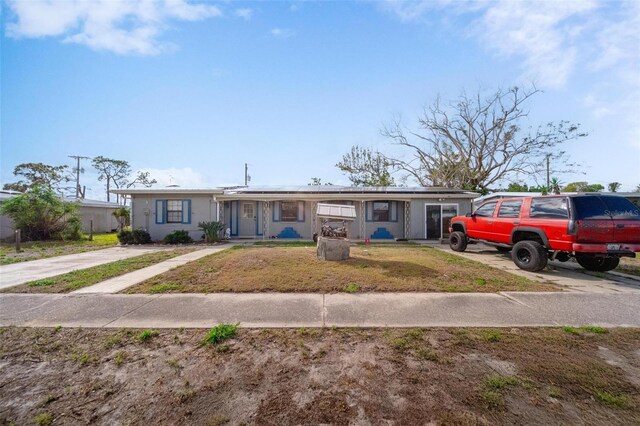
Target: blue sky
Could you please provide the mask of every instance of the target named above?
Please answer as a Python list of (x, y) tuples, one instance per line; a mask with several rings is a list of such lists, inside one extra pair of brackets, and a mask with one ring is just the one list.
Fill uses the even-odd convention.
[[(0, 161), (2, 182), (13, 181), (12, 168), (23, 161), (71, 165), (68, 155), (103, 156), (128, 160), (136, 170), (150, 170), (161, 185), (202, 186), (242, 183), (244, 163), (248, 162), (253, 185), (306, 184), (312, 176), (338, 184), (349, 184), (347, 179), (334, 165), (353, 144), (404, 154), (380, 135), (380, 128), (399, 114), (407, 127), (415, 128), (418, 113), (439, 94), (446, 99), (457, 96), (462, 91), (489, 90), (534, 82), (545, 91), (531, 103), (530, 125), (565, 119), (580, 123), (590, 137), (566, 145), (572, 159), (582, 164), (585, 175), (561, 176), (561, 181), (623, 182), (623, 190), (633, 190), (640, 182), (640, 3), (577, 1), (568, 2), (458, 1), (402, 2), (186, 2), (182, 0), (134, 2), (114, 1), (4, 1), (2, 16), (1, 134)], [(91, 198), (104, 198), (104, 190), (87, 164), (82, 180)]]

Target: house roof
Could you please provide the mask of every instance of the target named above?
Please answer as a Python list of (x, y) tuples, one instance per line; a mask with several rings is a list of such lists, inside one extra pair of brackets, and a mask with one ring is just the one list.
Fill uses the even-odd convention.
[(289, 198), (302, 195), (313, 197), (332, 197), (343, 198), (359, 194), (375, 197), (382, 195), (391, 195), (398, 197), (409, 195), (417, 196), (424, 195), (441, 195), (449, 198), (453, 196), (461, 198), (476, 198), (478, 194), (458, 189), (431, 187), (356, 187), (327, 185), (317, 186), (301, 185), (299, 186), (259, 186), (226, 188), (222, 187), (202, 188), (182, 188), (178, 187), (160, 188), (144, 188), (113, 190), (112, 192), (118, 194), (198, 194), (219, 195), (223, 198), (271, 198), (276, 197)]
[[(77, 199), (73, 197), (63, 197), (64, 201), (71, 202), (78, 202), (81, 206), (88, 207), (118, 208), (123, 207), (122, 205), (115, 203), (98, 200), (82, 199)], [(0, 190), (0, 202), (5, 201), (18, 195), (23, 193), (16, 191), (4, 190)]]

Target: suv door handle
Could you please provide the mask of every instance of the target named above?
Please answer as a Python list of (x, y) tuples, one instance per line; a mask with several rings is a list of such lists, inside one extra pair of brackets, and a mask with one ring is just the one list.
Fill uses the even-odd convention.
[(488, 224), (492, 224), (494, 222), (492, 220), (488, 220), (487, 222)]
[(624, 224), (616, 224), (616, 227), (619, 228), (624, 228)]

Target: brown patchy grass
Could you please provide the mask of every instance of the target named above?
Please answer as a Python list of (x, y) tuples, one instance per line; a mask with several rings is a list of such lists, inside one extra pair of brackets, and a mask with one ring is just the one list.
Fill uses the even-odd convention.
[(498, 425), (527, 424), (626, 425), (640, 423), (640, 329), (611, 329), (604, 333), (569, 333), (560, 328), (464, 329), (240, 329), (236, 335), (216, 345), (203, 344), (208, 330), (155, 330), (151, 339), (140, 340), (141, 330), (0, 328), (0, 361), (3, 366), (0, 381), (0, 424), (31, 424), (35, 417), (47, 412), (54, 423), (142, 424), (367, 424), (431, 424)]
[(616, 270), (618, 272), (624, 273), (632, 275), (640, 276), (640, 258), (636, 257), (637, 258), (628, 258), (622, 257), (620, 264)]
[(163, 250), (112, 262), (84, 269), (77, 270), (67, 273), (26, 283), (18, 286), (8, 288), (0, 291), (0, 293), (66, 293), (104, 281), (108, 279), (150, 266), (172, 258), (181, 255), (194, 251), (195, 248), (187, 247), (170, 250)]
[(551, 284), (539, 283), (469, 260), (431, 248), (404, 246), (395, 247), (373, 246), (357, 246), (351, 248), (351, 258), (341, 262), (324, 262), (317, 259), (315, 247), (255, 247), (239, 247), (206, 257), (150, 279), (127, 290), (128, 293), (147, 293), (159, 288), (166, 288), (166, 292), (179, 293), (240, 292), (313, 292), (370, 291), (469, 292), (525, 291), (553, 291), (559, 289)]

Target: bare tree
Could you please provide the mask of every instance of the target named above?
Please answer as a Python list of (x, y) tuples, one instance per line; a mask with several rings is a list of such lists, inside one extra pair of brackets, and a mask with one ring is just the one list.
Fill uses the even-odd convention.
[(342, 161), (335, 165), (346, 174), (354, 186), (391, 186), (395, 185), (394, 179), (391, 175), (391, 163), (384, 155), (377, 151), (372, 151), (371, 149), (358, 146), (353, 146), (350, 152), (344, 155)]
[(519, 88), (499, 89), (486, 98), (479, 92), (471, 96), (464, 92), (458, 99), (444, 105), (439, 98), (430, 106), (425, 109), (419, 119), (419, 131), (408, 131), (398, 119), (383, 129), (382, 134), (395, 143), (410, 149), (412, 159), (390, 158), (389, 162), (396, 168), (408, 172), (421, 186), (443, 186), (485, 191), (494, 185), (517, 174), (524, 174), (535, 179), (546, 174), (546, 158), (550, 155), (550, 163), (559, 166), (552, 169), (553, 173), (568, 173), (577, 165), (568, 162), (566, 153), (559, 149), (564, 142), (588, 135), (579, 131), (579, 125), (564, 121), (522, 130), (522, 123), (528, 116), (527, 103), (541, 91), (533, 86), (524, 90)]
[(92, 163), (93, 167), (99, 171), (98, 181), (105, 181), (106, 187), (107, 201), (110, 201), (110, 192), (112, 185), (119, 189), (126, 184), (127, 178), (131, 172), (130, 164), (124, 160), (117, 160), (108, 158), (101, 156), (93, 158)]

